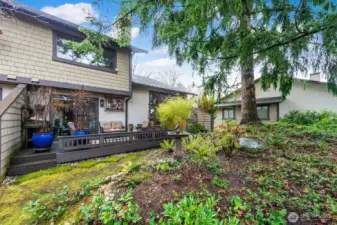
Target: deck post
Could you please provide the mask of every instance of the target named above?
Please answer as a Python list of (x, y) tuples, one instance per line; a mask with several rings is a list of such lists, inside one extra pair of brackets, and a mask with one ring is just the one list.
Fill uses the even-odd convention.
[(59, 144), (59, 150), (63, 152), (64, 152), (63, 144), (63, 140), (61, 139), (57, 140), (59, 141), (58, 146)]

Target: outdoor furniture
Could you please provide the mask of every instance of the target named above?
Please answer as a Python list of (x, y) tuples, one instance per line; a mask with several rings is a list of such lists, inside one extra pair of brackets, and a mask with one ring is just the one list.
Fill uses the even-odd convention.
[(148, 128), (149, 128), (149, 121), (148, 120), (144, 120), (142, 123), (142, 125), (141, 129), (144, 130)]
[(101, 130), (104, 133), (114, 132), (118, 132), (125, 131), (125, 129), (122, 123), (122, 121), (108, 121), (104, 122), (100, 122)]
[(133, 132), (133, 124), (129, 124), (128, 126), (128, 130), (129, 132)]
[(73, 133), (77, 130), (76, 129), (73, 122), (68, 122), (67, 124), (70, 129), (70, 134), (73, 135), (75, 134)]
[(142, 128), (142, 124), (137, 124), (136, 129), (136, 131), (140, 131)]

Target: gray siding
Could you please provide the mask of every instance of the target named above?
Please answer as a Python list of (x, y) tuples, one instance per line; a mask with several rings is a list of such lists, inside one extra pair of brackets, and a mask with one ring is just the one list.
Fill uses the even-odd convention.
[(3, 177), (6, 173), (7, 168), (9, 165), (11, 155), (22, 147), (22, 141), (21, 110), (22, 106), (27, 103), (27, 95), (25, 85), (19, 85), (11, 91), (7, 97), (1, 101), (1, 106), (6, 108), (2, 108), (3, 112), (2, 113), (0, 125), (1, 131), (1, 164), (0, 177)]

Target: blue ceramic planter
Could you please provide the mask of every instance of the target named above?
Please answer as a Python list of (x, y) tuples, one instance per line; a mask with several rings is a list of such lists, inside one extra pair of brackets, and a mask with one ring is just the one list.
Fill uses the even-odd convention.
[(52, 133), (34, 133), (32, 137), (32, 142), (33, 148), (37, 150), (37, 151), (42, 150), (40, 151), (47, 150), (52, 146), (53, 138), (54, 138)]
[(74, 135), (77, 136), (84, 136), (89, 134), (85, 131), (75, 131)]

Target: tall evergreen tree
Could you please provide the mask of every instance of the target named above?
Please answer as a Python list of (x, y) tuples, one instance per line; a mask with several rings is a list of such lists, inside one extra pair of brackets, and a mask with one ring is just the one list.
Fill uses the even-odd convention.
[[(256, 109), (254, 74), (254, 69), (260, 68), (262, 88), (267, 89), (272, 86), (279, 89), (284, 98), (290, 93), (294, 76), (299, 73), (303, 75), (319, 70), (325, 74), (328, 81), (328, 88), (333, 94), (337, 94), (337, 1), (333, 0), (119, 0), (121, 7), (120, 13), (115, 22), (120, 27), (131, 26), (125, 19), (131, 17), (140, 23), (141, 32), (150, 27), (153, 27), (153, 47), (167, 45), (170, 56), (175, 57), (179, 66), (186, 61), (202, 74), (212, 69), (214, 73), (205, 83), (209, 89), (221, 91), (219, 84), (227, 83), (227, 78), (233, 69), (239, 69), (241, 75), (242, 97), (242, 123), (259, 121)], [(121, 36), (119, 40), (122, 45), (129, 42)]]

